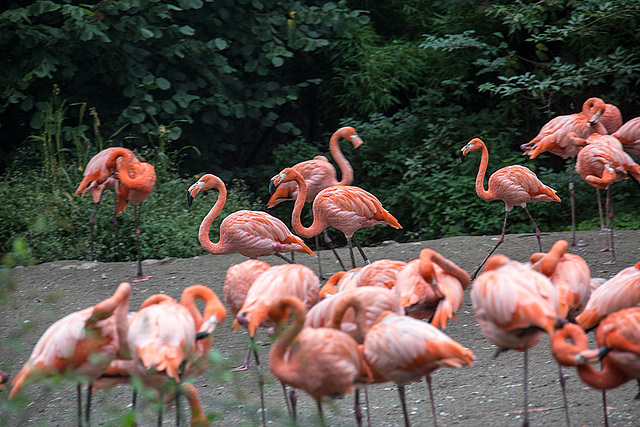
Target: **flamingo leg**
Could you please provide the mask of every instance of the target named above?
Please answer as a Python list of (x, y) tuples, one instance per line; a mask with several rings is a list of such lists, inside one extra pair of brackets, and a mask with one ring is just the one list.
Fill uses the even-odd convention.
[(264, 399), (264, 378), (257, 351), (257, 347), (255, 341), (253, 337), (251, 337), (251, 347), (253, 351), (256, 363), (256, 367), (258, 374), (258, 383), (260, 391), (261, 410), (262, 420), (263, 427), (266, 426), (266, 419)]
[(114, 229), (114, 233), (117, 250), (117, 261), (121, 261), (121, 252), (119, 242), (119, 231), (117, 219), (117, 205), (118, 207), (117, 199), (117, 195), (114, 191), (114, 208), (112, 220), (112, 224)]
[(356, 268), (355, 260), (352, 246), (351, 239), (350, 237), (346, 237), (351, 260), (352, 264), (352, 268)]
[(252, 351), (251, 347), (249, 347), (247, 354), (244, 361), (242, 365), (231, 370), (234, 371), (242, 371), (247, 370), (250, 366), (250, 358)]
[(607, 192), (605, 204), (605, 208), (607, 213), (609, 230), (610, 232), (610, 238), (607, 239), (610, 240), (610, 246), (608, 242), (606, 249), (605, 247), (602, 251), (611, 251), (612, 255), (612, 259), (603, 264), (615, 264), (616, 260), (614, 244), (614, 225), (613, 227), (614, 213), (613, 206), (611, 200), (611, 192), (610, 187), (607, 188)]
[(356, 420), (357, 426), (360, 427), (362, 426), (362, 412), (360, 406), (360, 392), (359, 388), (356, 388), (355, 392), (354, 401), (354, 413)]
[(140, 203), (136, 212), (136, 235), (137, 241), (138, 263), (138, 269), (137, 278), (133, 281), (136, 282), (143, 281), (147, 280), (153, 276), (144, 276), (142, 270), (142, 263), (141, 265), (142, 259), (141, 253), (140, 236), (141, 232), (140, 231), (140, 223), (142, 208), (142, 203)]
[[(370, 427), (373, 425), (371, 424), (370, 409), (368, 395), (368, 390), (365, 384), (364, 388), (365, 396), (365, 404), (367, 408), (367, 415), (368, 427)], [(640, 379), (639, 381), (639, 386), (640, 384)]]
[(410, 424), (408, 414), (406, 407), (405, 396), (405, 391), (404, 386), (398, 386), (398, 390), (402, 406), (405, 422), (405, 427), (410, 427)]
[(291, 260), (286, 257), (285, 256), (281, 254), (276, 252), (277, 253), (274, 253), (275, 256), (283, 260), (287, 263), (291, 264), (294, 263), (293, 258), (293, 252), (292, 254), (292, 258)]
[(541, 234), (527, 207), (523, 205), (523, 207), (529, 218), (534, 227), (535, 233), (538, 241), (539, 247), (539, 251), (542, 252), (541, 238)]
[(607, 405), (606, 394), (606, 390), (602, 390), (603, 409), (604, 415), (604, 423), (605, 427), (609, 427), (607, 411)]
[(158, 418), (157, 427), (162, 427), (163, 409), (163, 404), (164, 394), (165, 393), (161, 392), (159, 398), (159, 407)]
[(529, 348), (525, 347), (524, 352), (524, 380), (523, 384), (524, 390), (524, 414), (523, 427), (529, 427), (528, 399), (528, 349)]
[(287, 409), (289, 416), (292, 416), (292, 412), (289, 400), (287, 395), (287, 391), (286, 386), (282, 381), (281, 383), (284, 395), (284, 399), (287, 407)]
[(358, 249), (366, 265), (371, 264), (371, 262), (365, 254), (362, 247), (361, 246), (355, 237), (354, 235), (352, 238)]
[(178, 387), (176, 391), (175, 401), (176, 421), (176, 427), (180, 427), (180, 388)]
[(559, 380), (561, 387), (563, 398), (565, 410), (566, 425), (570, 427), (569, 405), (567, 400), (566, 389), (566, 379), (563, 373), (561, 365), (558, 365)]
[(329, 236), (327, 230), (326, 232), (326, 228), (323, 232), (324, 236), (324, 240), (327, 245), (333, 252), (342, 269), (342, 270), (346, 271), (347, 270), (344, 265), (335, 248), (332, 241)]
[(320, 248), (318, 236), (316, 234), (315, 238), (316, 252), (318, 264), (318, 276), (321, 280), (324, 279), (322, 271), (322, 267), (320, 253)]
[(605, 224), (603, 215), (601, 199), (600, 192), (598, 188), (596, 188), (596, 195), (597, 199), (599, 216), (601, 231), (608, 231)]
[(295, 392), (295, 388), (290, 391), (290, 396), (292, 411), (292, 416), (294, 423), (295, 424), (297, 416), (297, 397)]
[(505, 215), (501, 235), (496, 244), (494, 247), (484, 259), (475, 272), (471, 278), (471, 280), (474, 280), (483, 266), (491, 255), (495, 252), (499, 245), (503, 243), (506, 230), (507, 219), (509, 214), (509, 210), (505, 210)]
[(574, 184), (575, 162), (576, 161), (575, 157), (572, 157), (570, 163), (569, 191), (571, 206), (571, 217), (573, 240), (571, 246), (578, 247), (586, 246), (587, 243), (577, 243), (576, 231), (575, 208), (574, 193), (575, 195)]
[(90, 425), (90, 415), (91, 407), (92, 393), (93, 383), (92, 381), (88, 384), (87, 391), (87, 403), (86, 407), (85, 416), (86, 426), (89, 427)]
[(83, 423), (82, 414), (82, 400), (81, 393), (82, 387), (80, 383), (78, 383), (77, 386), (77, 401), (78, 411), (77, 415), (78, 423), (79, 427), (82, 427)]
[(95, 220), (95, 216), (96, 216), (99, 204), (99, 200), (98, 202), (94, 204), (94, 208), (89, 220), (91, 237), (90, 246), (90, 261), (93, 261), (94, 249), (94, 236)]
[(432, 387), (432, 379), (430, 375), (426, 375), (426, 379), (428, 387), (429, 395), (430, 395), (432, 414), (434, 423), (434, 427), (437, 427), (436, 411)]
[(326, 425), (323, 414), (321, 399), (319, 398), (317, 399), (316, 400), (318, 409), (318, 413), (320, 420), (320, 422), (322, 426)]

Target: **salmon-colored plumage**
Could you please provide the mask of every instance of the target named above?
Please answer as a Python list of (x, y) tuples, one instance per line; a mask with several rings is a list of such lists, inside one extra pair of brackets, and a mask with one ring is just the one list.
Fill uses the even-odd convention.
[(591, 276), (589, 267), (582, 257), (567, 252), (569, 246), (567, 241), (559, 239), (548, 253), (538, 253), (531, 255), (530, 260), (533, 269), (540, 272), (550, 278), (557, 290), (558, 305), (559, 309), (558, 313), (560, 317), (573, 321), (578, 314), (583, 310), (591, 293)]
[(258, 257), (294, 251), (315, 255), (311, 249), (298, 237), (292, 234), (284, 223), (266, 212), (243, 210), (237, 211), (224, 218), (220, 226), (220, 239), (218, 243), (211, 242), (209, 235), (211, 225), (224, 206), (227, 195), (226, 187), (221, 179), (211, 174), (206, 174), (188, 189), (188, 196), (189, 206), (198, 192), (216, 188), (219, 193), (217, 201), (201, 223), (199, 230), (199, 239), (203, 248), (210, 253), (215, 255), (236, 252), (253, 259)]
[(625, 151), (631, 154), (640, 155), (640, 117), (636, 117), (626, 122), (611, 135), (616, 138), (621, 142)]
[(319, 294), (319, 299), (324, 299), (328, 296), (348, 290), (356, 289), (359, 285), (359, 278), (363, 267), (358, 267), (347, 271), (339, 271), (333, 274), (321, 288)]
[(457, 320), (455, 314), (462, 305), (464, 297), (464, 291), (470, 283), (470, 276), (457, 265), (431, 249), (423, 249), (420, 254), (420, 258), (410, 262), (397, 275), (394, 289), (399, 296), (407, 315), (420, 319), (428, 319), (435, 327), (444, 328), (449, 319)]
[(633, 266), (625, 268), (603, 284), (597, 287), (592, 293), (583, 311), (576, 318), (579, 325), (585, 330), (589, 330), (597, 326), (606, 316), (622, 309), (636, 306), (640, 306), (640, 261)]
[[(303, 177), (292, 168), (287, 168), (271, 179), (270, 190), (273, 190), (283, 183), (294, 181), (298, 183), (299, 189), (292, 215), (292, 226), (296, 233), (302, 237), (309, 238), (316, 236), (329, 226), (336, 228), (343, 232), (350, 248), (352, 235), (361, 228), (369, 227), (379, 224), (385, 224), (397, 228), (402, 228), (396, 219), (385, 209), (377, 198), (359, 187), (349, 186), (337, 186), (324, 189), (314, 199), (312, 208), (313, 216), (313, 224), (309, 227), (303, 227), (300, 217), (307, 191), (306, 184)], [(355, 262), (351, 251), (353, 268), (355, 268)], [(364, 253), (360, 251), (364, 258)]]
[(532, 171), (525, 167), (518, 165), (508, 166), (500, 169), (491, 175), (488, 182), (488, 189), (484, 190), (484, 178), (488, 163), (489, 155), (485, 143), (478, 138), (473, 138), (461, 151), (463, 158), (471, 151), (481, 151), (481, 161), (475, 184), (475, 188), (479, 197), (486, 201), (501, 200), (505, 203), (505, 216), (501, 235), (494, 248), (485, 258), (471, 278), (476, 277), (480, 269), (497, 248), (504, 240), (508, 215), (513, 206), (521, 206), (526, 212), (534, 227), (539, 246), (539, 251), (542, 251), (540, 232), (526, 206), (529, 203), (539, 201), (550, 201), (561, 202), (555, 190), (543, 184)]
[(226, 272), (223, 289), (226, 305), (234, 318), (244, 303), (250, 287), (259, 275), (271, 267), (269, 264), (263, 261), (250, 259), (238, 264), (232, 265)]

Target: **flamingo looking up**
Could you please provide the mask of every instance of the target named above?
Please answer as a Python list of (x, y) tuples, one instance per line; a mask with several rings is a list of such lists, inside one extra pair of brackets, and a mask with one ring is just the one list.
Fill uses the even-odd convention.
[[(131, 357), (127, 340), (127, 314), (131, 287), (129, 283), (123, 282), (112, 296), (92, 307), (69, 314), (51, 325), (39, 339), (28, 360), (12, 382), (12, 388), (9, 399), (15, 397), (30, 378), (36, 376), (50, 376), (70, 371), (79, 376), (78, 380), (89, 384), (85, 414), (85, 423), (89, 425), (91, 406), (91, 392), (92, 382), (105, 372), (111, 361), (117, 358), (127, 359)], [(81, 403), (81, 382), (77, 384), (78, 402), (78, 424), (83, 425)]]
[(343, 232), (346, 237), (351, 256), (352, 268), (356, 268), (351, 243), (352, 237), (367, 265), (370, 263), (360, 245), (353, 236), (356, 230), (380, 224), (386, 224), (398, 229), (402, 228), (396, 219), (385, 209), (377, 198), (359, 187), (351, 186), (335, 186), (324, 189), (315, 198), (312, 206), (313, 222), (310, 227), (303, 227), (300, 217), (307, 191), (305, 180), (297, 171), (291, 168), (285, 168), (281, 173), (272, 178), (270, 185), (270, 192), (273, 193), (281, 184), (293, 181), (297, 182), (299, 189), (292, 215), (292, 225), (296, 233), (303, 237), (308, 238), (314, 237), (329, 226), (336, 228)]
[(501, 235), (495, 246), (485, 258), (471, 278), (473, 280), (487, 260), (504, 240), (508, 215), (513, 206), (520, 206), (524, 209), (533, 225), (539, 245), (539, 251), (542, 252), (540, 232), (526, 206), (529, 202), (544, 201), (553, 201), (560, 202), (561, 200), (556, 194), (555, 190), (543, 184), (531, 170), (521, 165), (516, 165), (504, 167), (493, 173), (489, 178), (487, 191), (484, 187), (484, 179), (488, 163), (489, 156), (487, 148), (483, 141), (478, 138), (474, 138), (461, 149), (462, 159), (471, 151), (481, 151), (481, 161), (475, 183), (476, 192), (480, 198), (487, 201), (502, 200), (505, 204), (505, 215)]
[(298, 237), (292, 234), (282, 221), (265, 212), (244, 210), (237, 211), (224, 218), (220, 226), (220, 239), (218, 243), (211, 242), (209, 235), (211, 225), (222, 209), (226, 201), (227, 193), (224, 182), (216, 176), (211, 174), (206, 174), (188, 189), (188, 202), (190, 206), (194, 198), (199, 192), (211, 189), (217, 189), (219, 193), (218, 199), (210, 211), (203, 220), (199, 229), (199, 240), (203, 248), (210, 253), (216, 255), (237, 252), (250, 258), (255, 259), (260, 256), (275, 255), (286, 260), (280, 253), (293, 251), (307, 253), (315, 256), (314, 252)]

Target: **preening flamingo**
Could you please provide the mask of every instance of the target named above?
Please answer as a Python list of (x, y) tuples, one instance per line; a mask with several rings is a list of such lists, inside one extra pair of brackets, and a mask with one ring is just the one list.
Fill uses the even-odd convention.
[(374, 382), (382, 382), (391, 381), (397, 384), (404, 415), (405, 425), (409, 427), (409, 417), (406, 409), (404, 387), (411, 382), (419, 381), (422, 377), (426, 377), (432, 404), (432, 413), (434, 421), (434, 426), (437, 426), (436, 414), (431, 381), (431, 374), (440, 367), (449, 367), (458, 368), (464, 366), (472, 366), (475, 356), (471, 351), (449, 337), (431, 324), (406, 316), (386, 311), (382, 313), (376, 322), (365, 335), (364, 346), (364, 356), (373, 373)]
[(270, 192), (273, 193), (281, 184), (293, 181), (297, 182), (299, 189), (292, 215), (292, 226), (297, 234), (306, 238), (314, 237), (329, 226), (336, 228), (343, 232), (347, 240), (353, 268), (356, 268), (351, 243), (352, 237), (367, 265), (370, 263), (360, 245), (353, 236), (356, 230), (380, 224), (386, 224), (398, 229), (402, 228), (398, 222), (382, 205), (376, 197), (362, 189), (354, 186), (337, 186), (324, 189), (315, 198), (312, 206), (313, 222), (310, 227), (303, 227), (300, 217), (307, 191), (305, 180), (297, 171), (291, 168), (285, 168), (281, 173), (272, 178), (270, 185)]
[[(334, 186), (348, 186), (352, 184), (354, 176), (352, 167), (340, 149), (339, 144), (341, 139), (351, 142), (354, 148), (358, 148), (364, 143), (353, 127), (342, 127), (335, 132), (330, 139), (329, 146), (331, 155), (338, 165), (341, 175), (339, 182), (335, 168), (325, 156), (317, 156), (313, 159), (298, 163), (291, 167), (301, 174), (307, 185), (307, 194), (304, 202), (311, 204), (318, 193), (323, 189)], [(299, 190), (297, 183), (292, 181), (279, 186), (271, 196), (267, 204), (267, 208), (272, 208), (284, 201), (296, 199)], [(326, 230), (324, 230), (324, 237), (325, 241), (333, 251), (344, 270), (342, 262), (334, 249)], [(320, 257), (318, 257), (319, 277), (323, 277)], [(316, 234), (316, 249), (319, 250), (318, 238)]]
[[(269, 309), (269, 318), (276, 323), (279, 334), (273, 344), (269, 354), (269, 368), (279, 381), (294, 388), (301, 389), (316, 400), (320, 417), (324, 423), (321, 398), (341, 396), (352, 390), (354, 384), (358, 382), (368, 382), (371, 378), (371, 373), (363, 358), (356, 342), (351, 336), (339, 330), (328, 328), (314, 328), (304, 327), (306, 310), (303, 302), (293, 296), (285, 296), (274, 303)], [(283, 330), (283, 323), (287, 317), (291, 318), (290, 326)], [(292, 400), (294, 417), (295, 419), (295, 401)]]
[(611, 104), (605, 104), (601, 98), (590, 98), (584, 102), (581, 113), (559, 116), (554, 118), (542, 127), (537, 136), (528, 143), (521, 145), (522, 150), (533, 159), (543, 152), (548, 151), (558, 156), (571, 159), (569, 186), (568, 190), (570, 198), (573, 237), (572, 246), (578, 246), (576, 238), (573, 170), (575, 169), (575, 158), (581, 147), (575, 145), (568, 133), (575, 132), (580, 138), (585, 138), (594, 133), (603, 134), (612, 133), (609, 129), (616, 130), (622, 120), (619, 109)]
[(620, 141), (625, 151), (631, 154), (640, 155), (640, 117), (636, 117), (626, 122), (617, 130), (611, 135)]
[(625, 268), (603, 284), (593, 290), (587, 303), (584, 309), (576, 318), (576, 320), (582, 329), (588, 331), (596, 327), (607, 316), (622, 309), (636, 306), (640, 306), (640, 261), (633, 266)]
[(209, 235), (211, 225), (226, 203), (227, 191), (224, 182), (216, 176), (211, 174), (206, 174), (188, 189), (188, 204), (191, 205), (194, 198), (200, 191), (215, 189), (219, 192), (218, 199), (210, 211), (203, 220), (199, 229), (199, 240), (203, 248), (210, 253), (216, 255), (236, 252), (253, 259), (262, 256), (275, 255), (286, 260), (280, 253), (293, 251), (307, 253), (315, 256), (314, 252), (298, 237), (292, 234), (282, 221), (265, 212), (244, 210), (237, 211), (224, 218), (220, 226), (220, 238), (218, 243), (214, 243), (210, 240)]
[(471, 278), (473, 280), (487, 260), (504, 240), (508, 215), (513, 206), (520, 206), (524, 209), (533, 225), (539, 245), (539, 251), (542, 252), (540, 232), (526, 206), (529, 202), (544, 201), (561, 201), (555, 190), (543, 184), (531, 170), (521, 165), (516, 165), (504, 167), (493, 173), (489, 178), (487, 191), (484, 187), (484, 178), (488, 163), (489, 156), (487, 148), (483, 141), (478, 138), (474, 138), (461, 149), (462, 160), (470, 151), (481, 151), (481, 161), (475, 183), (475, 188), (479, 197), (486, 201), (501, 200), (505, 203), (505, 215), (501, 235), (495, 246), (485, 258)]
[(525, 265), (500, 254), (492, 256), (487, 262), (484, 272), (478, 276), (471, 288), (470, 294), (475, 315), (485, 337), (498, 347), (496, 357), (500, 352), (512, 349), (524, 352), (524, 425), (528, 425), (528, 349), (538, 343), (543, 332), (553, 333), (557, 325), (565, 322), (557, 316), (558, 304), (555, 287), (546, 276), (533, 270)]
[(12, 388), (9, 399), (15, 397), (30, 378), (44, 377), (71, 372), (78, 376), (78, 424), (83, 425), (81, 402), (81, 383), (88, 384), (87, 405), (85, 411), (84, 421), (89, 425), (91, 406), (91, 392), (92, 382), (103, 374), (111, 362), (117, 358), (127, 359), (131, 357), (127, 340), (127, 315), (131, 285), (123, 281), (112, 296), (94, 306), (69, 314), (51, 325), (39, 339), (30, 357), (12, 382)]
[[(632, 379), (640, 380), (640, 307), (633, 307), (620, 310), (606, 317), (600, 324), (596, 332), (598, 350), (589, 350), (587, 337), (583, 329), (574, 324), (568, 324), (554, 334), (551, 339), (551, 346), (552, 352), (560, 365), (567, 366), (576, 366), (581, 380), (592, 387), (603, 391), (603, 401), (605, 425), (608, 425), (605, 390), (617, 387)], [(591, 363), (596, 360), (600, 360), (602, 364), (601, 370), (596, 370)]]
[(319, 299), (324, 299), (328, 296), (341, 292), (357, 288), (360, 274), (363, 267), (358, 267), (347, 271), (339, 271), (333, 274), (321, 288), (319, 294)]
[[(580, 138), (571, 133), (575, 145), (583, 147), (577, 157), (576, 170), (584, 180), (598, 191), (603, 188), (607, 190), (605, 210), (609, 224), (611, 244), (604, 249), (611, 251), (612, 258), (607, 264), (612, 264), (616, 262), (614, 243), (613, 223), (614, 212), (611, 200), (611, 184), (630, 177), (640, 183), (640, 167), (623, 149), (621, 144), (614, 136), (593, 134), (586, 139)], [(598, 203), (600, 211), (599, 193), (598, 195)]]
[(381, 287), (392, 290), (395, 285), (397, 274), (405, 267), (407, 263), (403, 261), (385, 259), (381, 259), (364, 266), (347, 271), (340, 271), (331, 276), (323, 286), (320, 291), (319, 298), (323, 299), (327, 296), (346, 290), (369, 286)]
[(420, 258), (409, 262), (405, 268), (398, 272), (394, 289), (399, 297), (407, 315), (420, 319), (427, 319), (435, 326), (444, 329), (449, 319), (457, 320), (455, 314), (462, 305), (464, 297), (464, 290), (469, 286), (470, 280), (469, 274), (461, 268), (435, 251), (427, 248), (421, 251)]

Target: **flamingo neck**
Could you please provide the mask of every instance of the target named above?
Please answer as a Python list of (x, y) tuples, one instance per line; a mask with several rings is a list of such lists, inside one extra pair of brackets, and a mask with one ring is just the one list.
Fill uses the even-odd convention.
[(604, 358), (602, 362), (602, 369), (598, 371), (594, 368), (592, 364), (580, 365), (577, 367), (578, 373), (583, 382), (584, 382), (590, 386), (599, 390), (605, 390), (617, 387), (623, 384), (629, 380), (629, 377), (620, 371), (608, 361), (610, 359)]
[(135, 178), (131, 178), (129, 174), (129, 168), (131, 165), (131, 151), (124, 148), (119, 148), (112, 153), (112, 157), (114, 166), (113, 170), (116, 170), (115, 165), (117, 165), (117, 159), (121, 157), (123, 159), (122, 163), (118, 169), (118, 180), (127, 187), (133, 189), (137, 189), (145, 184), (145, 180), (142, 175)]
[(209, 212), (205, 217), (200, 225), (198, 237), (202, 247), (208, 252), (215, 255), (218, 254), (224, 254), (228, 253), (225, 246), (221, 242), (215, 243), (212, 242), (209, 237), (210, 229), (213, 222), (225, 205), (227, 196), (227, 191), (223, 182), (218, 179), (215, 183), (214, 188), (218, 190), (219, 194), (216, 202)]
[(269, 356), (269, 366), (272, 372), (276, 373), (282, 382), (287, 383), (287, 377), (296, 370), (288, 363), (284, 359), (286, 352), (292, 345), (299, 334), (302, 330), (306, 318), (303, 307), (289, 303), (285, 306), (289, 308), (289, 315), (292, 319), (291, 323), (273, 343)]
[[(226, 316), (226, 309), (217, 296), (211, 289), (203, 285), (195, 285), (188, 288), (184, 291), (180, 301), (181, 304), (186, 307), (194, 319), (197, 329), (200, 329), (204, 321), (215, 315), (220, 324)], [(201, 314), (196, 305), (195, 300), (197, 299), (201, 300), (205, 303), (204, 314), (204, 318)]]
[(367, 330), (366, 325), (366, 311), (361, 301), (355, 295), (351, 295), (338, 302), (337, 306), (334, 310), (334, 315), (326, 327), (338, 329), (339, 331), (345, 312), (352, 307), (355, 312), (355, 318), (358, 334), (356, 341), (360, 344), (364, 342), (364, 336)]
[(304, 227), (301, 221), (301, 213), (305, 203), (307, 192), (307, 186), (305, 180), (300, 174), (297, 173), (293, 175), (294, 179), (298, 185), (299, 189), (295, 202), (292, 214), (292, 226), (297, 235), (304, 238), (311, 238), (316, 236), (326, 228), (318, 219), (315, 209), (312, 209), (313, 213), (313, 224), (309, 227)]
[(477, 175), (475, 183), (475, 188), (478, 196), (484, 200), (493, 200), (490, 192), (484, 189), (484, 179), (486, 172), (488, 164), (489, 155), (488, 150), (485, 145), (482, 145), (481, 150), (481, 161)]
[(456, 278), (460, 283), (464, 290), (469, 286), (471, 280), (468, 273), (457, 265), (433, 250), (425, 249), (420, 253), (420, 272), (427, 283), (432, 283), (435, 278), (435, 270), (432, 263), (435, 263), (441, 267), (446, 273)]
[(342, 152), (339, 146), (339, 142), (342, 137), (341, 133), (336, 132), (332, 136), (330, 140), (329, 146), (332, 157), (338, 166), (341, 174), (341, 180), (335, 185), (346, 186), (351, 185), (353, 181), (354, 177), (354, 173), (349, 161), (346, 158)]

